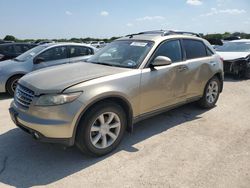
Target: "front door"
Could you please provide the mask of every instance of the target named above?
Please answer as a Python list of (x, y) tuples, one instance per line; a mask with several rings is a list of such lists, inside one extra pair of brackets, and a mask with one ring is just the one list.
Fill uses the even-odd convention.
[(141, 87), (140, 91), (141, 93), (140, 110), (142, 114), (163, 108), (177, 103), (182, 100), (178, 97), (185, 98), (186, 88), (186, 84), (185, 80), (182, 80), (184, 76), (181, 78), (178, 76), (181, 74), (185, 75), (189, 71), (183, 67), (186, 67), (185, 62), (183, 62), (183, 56), (181, 44), (179, 40), (169, 40), (171, 41), (166, 41), (161, 44), (158, 48), (153, 56), (152, 61), (159, 56), (164, 56), (170, 58), (173, 64), (160, 67), (156, 67), (153, 69), (148, 68), (143, 69), (141, 79)]

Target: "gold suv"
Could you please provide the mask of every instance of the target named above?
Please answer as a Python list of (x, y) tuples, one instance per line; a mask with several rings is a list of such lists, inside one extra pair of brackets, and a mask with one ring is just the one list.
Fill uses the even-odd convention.
[(187, 32), (165, 31), (159, 30), (132, 34), (111, 43), (99, 51), (86, 62), (56, 66), (33, 72), (21, 78), (16, 89), (15, 96), (10, 108), (11, 116), (16, 125), (32, 135), (35, 139), (47, 142), (60, 143), (70, 146), (76, 144), (80, 150), (98, 156), (104, 155), (115, 149), (119, 144), (126, 130), (131, 131), (134, 123), (151, 116), (193, 101), (198, 101), (201, 107), (208, 108), (214, 107), (223, 88), (223, 67), (221, 59), (207, 41), (203, 39), (196, 34)]

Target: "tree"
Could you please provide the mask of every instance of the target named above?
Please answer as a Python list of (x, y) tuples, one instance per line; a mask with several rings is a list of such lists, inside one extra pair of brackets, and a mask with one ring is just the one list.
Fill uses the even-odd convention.
[(6, 35), (4, 39), (4, 40), (9, 41), (16, 41), (16, 38), (14, 36), (10, 35)]

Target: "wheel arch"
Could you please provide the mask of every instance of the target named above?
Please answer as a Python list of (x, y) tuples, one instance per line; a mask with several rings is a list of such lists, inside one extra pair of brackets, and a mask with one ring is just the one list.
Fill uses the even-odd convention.
[(223, 91), (223, 87), (224, 77), (222, 72), (217, 72), (217, 73), (213, 75), (213, 77), (217, 77), (219, 80), (221, 84), (220, 91), (221, 93)]
[(25, 73), (19, 72), (21, 73), (16, 73), (11, 75), (6, 81), (5, 84), (5, 88), (7, 92), (7, 85), (10, 79), (12, 79), (12, 78), (17, 76), (21, 76), (21, 77), (25, 75), (27, 73)]
[(92, 108), (96, 105), (100, 103), (107, 102), (113, 102), (120, 105), (123, 109), (126, 114), (127, 124), (127, 130), (128, 132), (132, 132), (133, 130), (133, 110), (131, 105), (129, 101), (125, 98), (121, 96), (113, 95), (109, 96), (107, 96), (100, 98), (97, 99), (88, 104), (86, 108), (82, 111), (77, 119), (73, 132), (73, 140), (75, 141), (76, 136), (79, 126), (79, 124), (84, 117), (85, 114)]

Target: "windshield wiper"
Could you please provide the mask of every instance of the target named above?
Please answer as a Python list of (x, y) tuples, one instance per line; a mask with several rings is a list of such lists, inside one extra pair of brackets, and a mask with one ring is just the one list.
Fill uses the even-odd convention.
[(91, 63), (96, 64), (110, 66), (115, 66), (115, 65), (107, 63), (101, 62), (94, 62), (90, 61)]
[(22, 61), (20, 60), (16, 58), (13, 59), (13, 60), (18, 62)]

